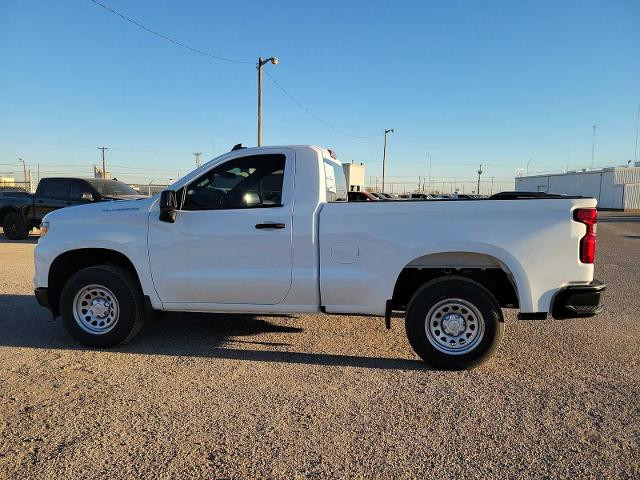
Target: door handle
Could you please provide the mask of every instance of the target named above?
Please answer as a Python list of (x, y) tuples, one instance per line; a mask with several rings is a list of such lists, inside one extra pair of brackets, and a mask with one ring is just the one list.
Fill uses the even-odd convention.
[(260, 223), (255, 225), (256, 230), (257, 229), (283, 229), (287, 226), (283, 223)]

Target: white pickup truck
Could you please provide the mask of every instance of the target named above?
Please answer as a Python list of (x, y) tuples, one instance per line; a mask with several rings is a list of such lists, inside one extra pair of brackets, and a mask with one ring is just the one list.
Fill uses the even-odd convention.
[(408, 340), (417, 354), (431, 365), (451, 369), (472, 368), (495, 352), (504, 330), (502, 308), (518, 308), (520, 317), (531, 318), (591, 316), (599, 312), (603, 284), (593, 279), (596, 230), (595, 199), (529, 194), (505, 194), (494, 199), (375, 202), (348, 202), (343, 168), (330, 150), (309, 146), (237, 148), (201, 166), (157, 196), (145, 199), (91, 204), (52, 212), (44, 218), (35, 255), (35, 294), (40, 304), (49, 308), (77, 340), (91, 347), (110, 347), (134, 337), (148, 317), (159, 311), (282, 313), (323, 312), (327, 314), (356, 314), (386, 317), (388, 327), (393, 310), (404, 312)]

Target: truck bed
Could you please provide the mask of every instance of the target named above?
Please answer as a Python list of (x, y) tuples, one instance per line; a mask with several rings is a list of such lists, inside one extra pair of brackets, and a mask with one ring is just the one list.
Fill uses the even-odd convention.
[[(445, 261), (447, 253), (468, 252), (465, 261), (477, 268), (502, 268), (516, 286), (521, 312), (548, 312), (554, 295), (563, 285), (589, 283), (593, 277), (593, 264), (582, 264), (579, 259), (579, 242), (585, 231), (584, 225), (571, 221), (574, 208), (594, 208), (596, 199), (559, 197), (553, 198), (498, 200), (457, 200), (342, 203), (325, 204), (319, 214), (320, 274), (322, 304), (327, 312), (363, 312), (380, 315), (385, 313), (386, 301), (392, 298), (395, 282), (404, 268), (434, 268)], [(564, 265), (562, 269), (550, 267), (555, 264)]]

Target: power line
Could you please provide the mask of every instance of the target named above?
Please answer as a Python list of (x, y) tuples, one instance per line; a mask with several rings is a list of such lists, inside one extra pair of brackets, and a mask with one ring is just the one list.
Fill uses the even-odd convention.
[[(89, 0), (89, 1), (141, 29), (156, 36), (176, 45), (193, 52), (214, 59), (239, 64), (255, 64), (255, 62), (228, 58), (219, 56), (184, 43), (156, 31), (146, 26), (97, 0)], [(302, 110), (318, 122), (335, 131), (346, 136), (363, 139), (373, 138), (382, 135), (382, 133), (362, 136), (351, 134), (325, 121), (311, 111), (306, 107), (282, 86), (269, 72), (265, 71), (267, 75), (282, 92), (288, 97)]]
[(301, 109), (311, 117), (320, 123), (333, 130), (346, 136), (363, 139), (371, 138), (381, 136), (384, 134), (382, 132), (370, 135), (363, 136), (355, 135), (349, 133), (323, 120), (308, 109), (281, 85), (269, 72), (265, 70), (264, 72), (283, 93), (288, 97)]
[(156, 31), (119, 12), (105, 4), (97, 0), (90, 0), (90, 1), (126, 21), (143, 30), (178, 46), (198, 54), (209, 57), (216, 60), (239, 64), (253, 64), (256, 62), (246, 61), (219, 56), (188, 45)]

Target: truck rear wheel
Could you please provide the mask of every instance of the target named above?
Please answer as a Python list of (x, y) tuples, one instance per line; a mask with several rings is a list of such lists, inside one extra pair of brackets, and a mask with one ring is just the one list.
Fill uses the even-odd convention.
[(22, 240), (27, 238), (29, 231), (25, 224), (24, 219), (20, 213), (15, 212), (11, 212), (6, 215), (3, 220), (3, 230), (4, 234), (8, 239), (13, 240)]
[(504, 322), (501, 309), (493, 295), (484, 287), (478, 283), (463, 277), (449, 276), (430, 281), (417, 290), (410, 301), (407, 308), (405, 325), (409, 342), (416, 353), (427, 363), (435, 367), (451, 370), (471, 369), (486, 361), (497, 349), (504, 331)]
[(143, 326), (146, 314), (141, 289), (136, 280), (129, 272), (119, 267), (108, 265), (87, 267), (74, 274), (64, 286), (60, 300), (60, 310), (64, 325), (72, 336), (84, 345), (101, 348), (112, 347), (133, 338)]

